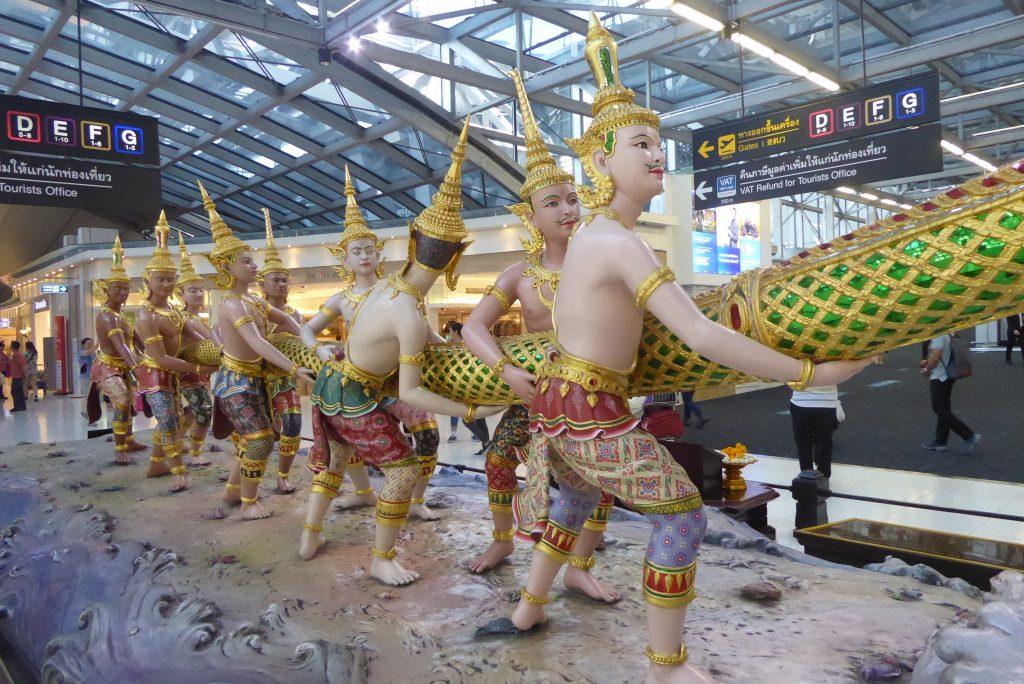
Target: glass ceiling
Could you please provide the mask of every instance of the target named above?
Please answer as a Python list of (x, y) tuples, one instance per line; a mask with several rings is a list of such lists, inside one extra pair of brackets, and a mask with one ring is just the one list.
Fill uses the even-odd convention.
[[(343, 167), (348, 163), (368, 219), (392, 222), (413, 216), (428, 203), (446, 167), (459, 122), (469, 113), (474, 130), (463, 181), (466, 211), (489, 210), (515, 201), (523, 173), (522, 118), (512, 105), (508, 69), (518, 66), (528, 81), (543, 82), (532, 103), (543, 134), (562, 165), (583, 178), (564, 141), (584, 130), (594, 89), (588, 71), (580, 68), (589, 10), (596, 7), (606, 26), (619, 38), (623, 81), (676, 125), (664, 129), (672, 170), (689, 168), (691, 130), (741, 116), (730, 98), (743, 89), (747, 115), (824, 96), (829, 93), (724, 38), (670, 12), (668, 0), (522, 0), (511, 7), (495, 0), (415, 0), (399, 5), (387, 0), (269, 0), (265, 3), (213, 0), (208, 5), (232, 2), (230, 26), (192, 0), (139, 1), (81, 0), (81, 26), (70, 3), (60, 0), (0, 0), (0, 92), (78, 103), (78, 33), (81, 28), (85, 104), (159, 117), (164, 200), (171, 214), (192, 232), (208, 232), (193, 180), (204, 179), (228, 221), (242, 230), (258, 230), (264, 205), (280, 228), (310, 228), (338, 223), (343, 210)], [(1024, 81), (1024, 20), (1018, 3), (995, 0), (865, 0), (866, 19), (859, 17), (860, 0), (796, 0), (785, 3), (742, 2), (731, 9), (772, 49), (849, 87), (859, 87), (865, 57), (871, 83), (934, 69), (940, 74), (944, 99)], [(1024, 152), (1024, 91), (1023, 87), (951, 101), (943, 106), (948, 138), (995, 164)], [(902, 189), (957, 182), (980, 169), (956, 157), (946, 156), (947, 172)], [(333, 64), (319, 64), (317, 35), (332, 42)], [(730, 14), (729, 2), (707, 2), (722, 20)]]

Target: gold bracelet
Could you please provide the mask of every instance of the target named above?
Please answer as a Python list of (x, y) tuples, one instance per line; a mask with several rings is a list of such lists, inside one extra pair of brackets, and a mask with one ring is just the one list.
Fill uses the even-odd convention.
[(107, 334), (108, 338), (111, 338), (117, 334), (122, 334), (122, 336), (125, 332), (123, 329), (119, 328), (115, 328), (110, 330)]
[(374, 491), (372, 486), (364, 489), (355, 489), (354, 494), (361, 496), (373, 493)]
[(668, 655), (655, 652), (648, 644), (645, 649), (645, 655), (654, 663), (658, 665), (669, 666), (676, 666), (684, 664), (688, 658), (688, 653), (684, 642), (680, 648), (679, 653)]
[(667, 267), (661, 267), (653, 272), (645, 278), (637, 289), (636, 296), (636, 305), (642, 310), (646, 309), (646, 305), (649, 298), (654, 292), (659, 287), (666, 282), (675, 281), (675, 275), (671, 269)]
[(467, 410), (464, 419), (468, 424), (474, 421), (476, 416), (477, 406), (469, 404), (471, 405), (467, 405)]
[(499, 288), (493, 285), (490, 285), (485, 288), (483, 295), (485, 297), (489, 295), (492, 296), (499, 301), (503, 308), (503, 312), (507, 312), (511, 307), (511, 301), (508, 295)]
[(246, 315), (239, 318), (233, 321), (232, 324), (236, 329), (238, 329), (247, 323), (255, 323), (254, 319), (250, 316)]
[(399, 363), (420, 366), (424, 365), (425, 359), (425, 355), (422, 351), (413, 355), (409, 355), (399, 354)]
[(333, 321), (338, 318), (340, 314), (327, 307), (326, 305), (321, 305), (318, 310), (320, 314), (324, 315), (329, 321)]
[(490, 367), (491, 372), (497, 377), (501, 375), (506, 365), (512, 361), (508, 357), (503, 355)]
[(287, 375), (292, 376), (297, 376), (298, 371), (300, 367), (298, 364), (293, 362), (291, 368), (287, 371)]
[(550, 597), (541, 597), (531, 594), (524, 587), (520, 593), (522, 599), (528, 603), (533, 605), (542, 606), (550, 603)]
[(502, 542), (508, 542), (514, 540), (515, 531), (515, 527), (508, 530), (503, 532), (496, 531), (495, 529), (492, 533), (492, 537), (495, 541)]
[(813, 378), (815, 369), (815, 364), (809, 359), (805, 358), (801, 359), (802, 367), (800, 376), (798, 380), (785, 383), (795, 391), (803, 391), (808, 387)]
[(151, 343), (159, 340), (163, 340), (162, 334), (157, 334), (148, 337), (143, 340), (145, 346)]
[(387, 560), (392, 560), (397, 556), (397, 551), (395, 547), (393, 547), (387, 551), (381, 551), (375, 547), (371, 547), (371, 550), (374, 556)]
[(594, 567), (595, 561), (593, 555), (586, 558), (576, 555), (571, 555), (568, 562), (572, 566), (587, 571)]

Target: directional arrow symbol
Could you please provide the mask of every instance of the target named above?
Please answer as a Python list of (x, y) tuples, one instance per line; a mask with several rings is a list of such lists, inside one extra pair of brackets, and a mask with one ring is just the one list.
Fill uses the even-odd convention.
[(701, 201), (705, 201), (707, 193), (711, 192), (712, 188), (706, 185), (706, 183), (703, 179), (697, 187), (696, 187), (694, 192)]
[(714, 151), (715, 147), (710, 141), (705, 140), (701, 145), (698, 150), (699, 153), (703, 158), (708, 159), (710, 153)]

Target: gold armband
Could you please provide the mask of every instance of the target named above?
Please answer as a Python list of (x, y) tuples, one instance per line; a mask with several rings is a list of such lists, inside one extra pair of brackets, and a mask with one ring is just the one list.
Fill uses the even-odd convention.
[(646, 305), (649, 298), (659, 286), (667, 282), (675, 281), (675, 275), (671, 269), (667, 267), (661, 267), (653, 272), (644, 279), (637, 289), (636, 296), (636, 304), (642, 310), (646, 309)]
[(798, 380), (785, 383), (791, 388), (796, 391), (803, 391), (808, 387), (813, 378), (815, 370), (815, 364), (809, 359), (805, 358), (801, 360), (802, 364), (802, 369)]
[(474, 421), (476, 416), (477, 406), (471, 404), (467, 406), (467, 410), (464, 419), (467, 423)]
[(425, 354), (422, 352), (412, 355), (407, 355), (399, 354), (399, 364), (407, 364), (411, 365), (422, 366), (425, 361)]
[(287, 371), (287, 375), (292, 376), (297, 376), (298, 371), (300, 367), (298, 364), (293, 362), (291, 368)]
[(327, 307), (326, 305), (321, 305), (318, 310), (320, 314), (324, 315), (330, 322), (338, 318), (340, 314)]
[(511, 301), (508, 295), (499, 288), (493, 285), (490, 285), (485, 288), (483, 296), (492, 296), (500, 302), (505, 313), (511, 308)]
[(506, 356), (501, 356), (490, 368), (491, 372), (496, 376), (500, 376), (503, 371), (505, 366), (510, 363), (510, 359)]
[(117, 334), (121, 334), (124, 335), (125, 333), (124, 329), (119, 328), (115, 328), (110, 330), (107, 334), (108, 338), (111, 338)]
[(246, 315), (239, 318), (233, 321), (232, 324), (236, 329), (240, 329), (244, 325), (247, 323), (255, 323), (254, 319), (250, 316)]
[(162, 334), (157, 334), (148, 337), (143, 340), (144, 346), (154, 342), (163, 340)]

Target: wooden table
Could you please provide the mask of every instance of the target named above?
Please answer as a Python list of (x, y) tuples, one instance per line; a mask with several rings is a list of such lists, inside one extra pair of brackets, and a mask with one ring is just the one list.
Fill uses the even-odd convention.
[[(770, 487), (758, 482), (747, 480), (747, 489), (736, 496), (730, 496), (726, 498), (704, 498), (704, 504), (718, 509), (730, 517), (747, 525), (769, 538), (774, 540), (776, 535), (774, 528), (768, 525), (767, 514), (767, 504), (780, 496), (778, 492)], [(727, 494), (723, 489), (723, 494)]]

